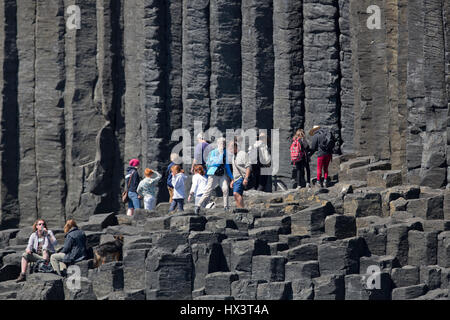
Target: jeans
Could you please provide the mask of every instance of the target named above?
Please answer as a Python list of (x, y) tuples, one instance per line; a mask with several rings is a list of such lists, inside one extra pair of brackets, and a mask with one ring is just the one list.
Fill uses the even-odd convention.
[(178, 211), (184, 211), (184, 199), (173, 199), (170, 206), (169, 211), (169, 212), (174, 211), (176, 207), (178, 207)]
[(128, 194), (129, 199), (128, 204), (128, 208), (130, 209), (134, 208), (135, 209), (139, 209), (140, 207), (140, 201), (136, 192), (133, 192), (129, 191)]

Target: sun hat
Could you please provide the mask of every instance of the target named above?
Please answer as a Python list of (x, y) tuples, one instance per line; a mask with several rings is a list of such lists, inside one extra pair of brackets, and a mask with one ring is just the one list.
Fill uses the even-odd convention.
[(317, 125), (314, 125), (312, 129), (309, 131), (309, 135), (312, 136), (314, 135), (316, 131), (320, 129), (321, 127)]

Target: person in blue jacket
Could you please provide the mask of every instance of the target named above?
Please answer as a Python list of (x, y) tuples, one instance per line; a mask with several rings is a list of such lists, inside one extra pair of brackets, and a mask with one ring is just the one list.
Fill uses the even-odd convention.
[(198, 204), (195, 208), (197, 214), (204, 203), (210, 196), (212, 192), (217, 186), (221, 187), (223, 195), (223, 204), (225, 211), (229, 211), (229, 196), (228, 198), (230, 181), (234, 179), (230, 165), (227, 160), (227, 154), (225, 146), (225, 138), (219, 138), (217, 141), (217, 147), (210, 152), (206, 163), (208, 180), (207, 181), (207, 185), (201, 198)]

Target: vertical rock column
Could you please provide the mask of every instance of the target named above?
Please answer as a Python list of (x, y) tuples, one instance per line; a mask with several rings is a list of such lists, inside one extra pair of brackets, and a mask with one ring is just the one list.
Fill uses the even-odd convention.
[(166, 104), (166, 108), (170, 113), (170, 130), (172, 131), (182, 127), (183, 104), (182, 101), (182, 34), (183, 0), (174, 0), (172, 1), (165, 1), (166, 5), (166, 17), (167, 55), (167, 66), (168, 82)]
[(280, 163), (278, 177), (290, 178), (291, 174), (289, 148), (292, 140), (291, 139), (297, 129), (304, 127), (304, 115), (305, 111), (304, 107), (303, 60), (302, 34), (303, 30), (302, 1), (296, 0), (274, 1), (273, 23), (274, 57), (274, 90), (273, 125), (274, 129), (278, 129), (280, 133), (280, 152), (279, 159)]
[(12, 0), (0, 1), (0, 88), (1, 92), (0, 97), (0, 230), (4, 229), (17, 227), (19, 223), (18, 185), (19, 183), (19, 162), (18, 97), (17, 87), (18, 83), (18, 54), (16, 42), (17, 32), (17, 8), (16, 1)]
[(66, 154), (66, 176), (67, 188), (66, 217), (72, 217), (76, 220), (87, 220), (89, 215), (93, 214), (100, 199), (96, 199), (88, 188), (88, 180), (92, 178), (91, 174), (99, 164), (94, 161), (97, 151), (96, 137), (105, 123), (105, 119), (102, 113), (101, 105), (94, 103), (95, 89), (99, 79), (97, 64), (97, 12), (96, 1), (65, 0), (65, 9), (72, 5), (77, 5), (80, 9), (81, 14), (80, 29), (67, 30), (65, 36), (66, 68), (65, 102)]
[(135, 158), (142, 159), (141, 118), (141, 91), (140, 87), (142, 83), (141, 72), (141, 66), (143, 57), (143, 30), (142, 26), (143, 14), (143, 0), (136, 0), (132, 1), (124, 1), (124, 48), (125, 78), (126, 88), (124, 100), (125, 132), (124, 159), (124, 167), (126, 168), (130, 159)]
[(406, 161), (408, 170), (407, 179), (409, 183), (416, 184), (420, 184), (420, 170), (422, 161), (423, 143), (426, 127), (424, 74), (424, 57), (423, 52), (424, 38), (423, 29), (424, 31), (423, 0), (412, 0), (408, 2), (408, 51), (407, 74), (407, 102), (408, 116)]
[(242, 35), (241, 44), (242, 66), (242, 128), (245, 129), (256, 127), (260, 129), (269, 129), (273, 128), (273, 111), (274, 67), (273, 36), (273, 4), (272, 0), (242, 0)]
[(49, 0), (47, 1), (37, 1), (36, 15), (35, 44), (36, 48), (35, 57), (35, 129), (36, 169), (38, 180), (38, 216), (46, 220), (50, 227), (64, 224), (65, 218), (66, 185), (65, 178), (65, 143), (64, 102), (65, 74), (65, 58), (64, 45), (65, 23), (64, 14), (65, 10), (63, 0)]
[(225, 134), (226, 129), (230, 129), (240, 124), (242, 118), (241, 99), (241, 48), (240, 44), (241, 36), (241, 0), (210, 0), (210, 38), (211, 68), (210, 88), (211, 108), (211, 112), (210, 127), (216, 127)]
[[(364, 0), (360, 1), (354, 0), (351, 2), (352, 10), (353, 23), (357, 25), (354, 30), (354, 41), (353, 62), (356, 66), (353, 67), (355, 87), (355, 147), (360, 154), (365, 155), (374, 155), (379, 159), (388, 159), (390, 155), (389, 117), (388, 90), (388, 80), (386, 54), (387, 41), (386, 38), (386, 18), (383, 14), (385, 7), (384, 2), (380, 0)], [(368, 20), (371, 15), (367, 14), (367, 8), (371, 5), (376, 5), (380, 8), (381, 18), (381, 29), (369, 29), (367, 25)]]
[(209, 22), (210, 8), (209, 0), (183, 0), (183, 29), (182, 41), (183, 45), (182, 54), (182, 84), (183, 114), (182, 127), (192, 131), (194, 123), (194, 121), (201, 121), (204, 129), (209, 127), (210, 115), (210, 78), (211, 70), (210, 47)]
[(400, 126), (401, 116), (399, 108), (399, 99), (398, 64), (399, 50), (398, 46), (399, 30), (399, 7), (398, 0), (385, 0), (385, 14), (386, 50), (386, 54), (388, 89), (389, 123), (390, 156), (393, 169), (401, 169), (404, 163), (402, 159), (404, 160), (402, 146), (404, 136), (404, 132), (400, 132)]
[(338, 95), (339, 77), (338, 73), (339, 63), (338, 38), (336, 25), (337, 13), (337, 9), (334, 5), (336, 1), (321, 1), (320, 3), (310, 0), (304, 0), (303, 10), (304, 20), (304, 32), (303, 36), (304, 50), (304, 67), (305, 71), (304, 75), (305, 91), (305, 129), (307, 133), (314, 125), (319, 125), (330, 128), (335, 134), (339, 134), (338, 121)]
[(141, 118), (142, 136), (143, 168), (147, 167), (155, 169), (160, 172), (163, 170), (162, 166), (168, 157), (168, 152), (166, 151), (169, 134), (169, 122), (166, 116), (165, 103), (166, 78), (165, 73), (167, 63), (166, 52), (166, 47), (164, 46), (165, 22), (165, 0), (145, 0), (144, 5), (142, 9), (144, 13), (143, 20), (143, 40), (142, 44), (143, 58), (142, 65), (140, 69), (141, 77), (143, 80), (141, 90)]
[(447, 171), (446, 153), (447, 139), (447, 126), (448, 102), (446, 93), (445, 72), (445, 43), (443, 23), (443, 8), (445, 0), (428, 0), (423, 1), (424, 25), (424, 41), (423, 45), (424, 63), (424, 78), (425, 100), (426, 122), (426, 132), (423, 142), (423, 149), (421, 169), (421, 185), (429, 186), (435, 188), (439, 188), (446, 185)]
[(392, 150), (396, 154), (392, 156), (392, 160), (393, 168), (397, 168), (399, 163), (401, 166), (403, 181), (407, 182), (406, 175), (407, 171), (406, 160), (406, 147), (407, 125), (407, 99), (406, 88), (407, 80), (408, 36), (408, 0), (398, 0), (398, 12), (398, 26), (397, 49), (398, 47), (397, 56), (397, 78), (398, 88), (397, 86), (398, 99), (396, 121), (398, 128), (400, 142), (396, 142)]
[(123, 115), (122, 100), (125, 88), (123, 63), (123, 1), (111, 0), (97, 0), (97, 57), (98, 79), (95, 89), (94, 103), (97, 109), (101, 110), (106, 122), (97, 136), (96, 166), (89, 188), (90, 192), (101, 197), (101, 205), (97, 205), (95, 212), (110, 212), (119, 210), (120, 183), (123, 177), (123, 160), (124, 120)]
[(354, 95), (352, 73), (352, 59), (351, 36), (351, 31), (350, 27), (352, 18), (350, 12), (350, 0), (339, 0), (339, 29), (340, 67), (340, 72), (341, 76), (340, 81), (340, 98), (341, 104), (339, 113), (340, 115), (340, 123), (341, 127), (340, 133), (342, 141), (341, 151), (344, 153), (351, 153), (355, 151), (354, 144)]
[(447, 166), (448, 164), (447, 173), (447, 186), (450, 186), (450, 138), (449, 140), (450, 134), (450, 3), (446, 0), (443, 7), (444, 23), (445, 51), (445, 55), (446, 67), (445, 65), (446, 81), (447, 103), (448, 107), (447, 122), (448, 123), (447, 128)]
[(35, 134), (35, 39), (36, 13), (36, 0), (22, 1), (17, 2), (17, 44), (19, 60), (20, 61), (18, 73), (18, 98), (19, 120), (20, 167), (19, 172), (19, 197), (20, 219), (20, 226), (32, 225), (37, 218), (37, 188), (36, 165)]

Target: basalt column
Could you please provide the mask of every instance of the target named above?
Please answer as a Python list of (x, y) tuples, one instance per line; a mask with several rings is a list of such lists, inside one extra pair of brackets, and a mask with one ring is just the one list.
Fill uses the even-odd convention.
[(350, 6), (350, 0), (339, 0), (339, 25), (340, 69), (340, 102), (341, 104), (339, 112), (340, 116), (340, 131), (342, 142), (341, 151), (344, 153), (351, 153), (355, 151), (354, 144), (354, 95), (352, 73), (352, 59), (351, 36), (350, 27), (351, 23)]
[(0, 87), (1, 91), (0, 98), (0, 221), (1, 229), (13, 228), (17, 226), (19, 222), (18, 191), (18, 172), (19, 152), (17, 90), (18, 55), (16, 43), (17, 29), (17, 18), (16, 20), (17, 9), (16, 2), (12, 0), (0, 1)]
[(448, 165), (447, 172), (447, 185), (450, 185), (450, 138), (449, 140), (450, 134), (450, 5), (449, 1), (445, 1), (443, 6), (444, 24), (445, 48), (445, 55), (446, 67), (445, 65), (446, 81), (447, 103), (448, 107), (447, 108), (449, 113), (447, 115), (447, 165)]
[(241, 44), (242, 66), (242, 128), (247, 129), (251, 128), (268, 129), (273, 128), (274, 68), (273, 27), (273, 4), (272, 0), (242, 0), (242, 35)]
[(65, 10), (63, 0), (49, 0), (47, 1), (37, 1), (35, 39), (35, 124), (36, 167), (38, 187), (38, 216), (45, 219), (50, 226), (63, 225), (65, 221), (66, 184), (65, 177), (65, 135), (64, 108), (65, 68), (64, 36), (66, 27), (64, 18)]
[(210, 46), (209, 21), (210, 21), (210, 0), (183, 0), (183, 29), (182, 41), (183, 45), (182, 54), (182, 83), (183, 89), (182, 93), (183, 101), (183, 128), (193, 131), (194, 121), (201, 121), (204, 130), (208, 128), (210, 119), (210, 79), (211, 69)]
[(65, 36), (66, 68), (65, 103), (66, 155), (66, 176), (67, 188), (66, 217), (72, 217), (76, 220), (86, 220), (95, 210), (101, 199), (93, 195), (89, 187), (92, 179), (92, 174), (97, 168), (98, 164), (95, 160), (98, 147), (95, 139), (106, 122), (102, 112), (101, 105), (94, 103), (95, 90), (99, 79), (97, 64), (97, 9), (95, 1), (65, 0), (66, 9), (72, 5), (77, 5), (82, 13), (80, 29), (68, 28)]
[(142, 65), (140, 69), (142, 84), (140, 96), (141, 98), (141, 116), (142, 140), (143, 168), (148, 167), (161, 172), (169, 156), (169, 152), (167, 143), (169, 135), (169, 122), (166, 114), (165, 105), (166, 75), (165, 70), (167, 63), (165, 41), (165, 0), (145, 0), (144, 5), (142, 9), (144, 13), (142, 24), (143, 32), (143, 40), (142, 44), (143, 58)]
[(20, 62), (18, 72), (18, 93), (19, 125), (20, 161), (19, 176), (19, 196), (20, 226), (27, 226), (32, 225), (37, 218), (37, 187), (36, 164), (35, 127), (35, 47), (36, 7), (36, 0), (29, 1), (17, 1), (17, 45), (19, 60)]
[(274, 54), (274, 100), (273, 119), (274, 129), (279, 129), (279, 162), (280, 164), (278, 174), (279, 177), (287, 178), (291, 177), (290, 159), (289, 148), (292, 141), (291, 139), (297, 129), (304, 127), (304, 108), (303, 61), (302, 34), (303, 28), (302, 5), (302, 1), (296, 0), (290, 0), (286, 1), (274, 1), (273, 26)]
[(228, 129), (234, 128), (239, 126), (242, 117), (241, 100), (241, 48), (240, 44), (241, 38), (241, 0), (210, 0), (210, 37), (211, 67), (210, 89), (211, 107), (211, 114), (210, 127), (216, 127), (224, 133)]
[(427, 0), (423, 1), (424, 27), (424, 40), (423, 44), (424, 66), (425, 111), (426, 113), (426, 133), (423, 140), (423, 150), (420, 176), (421, 174), (421, 185), (429, 186), (435, 188), (446, 186), (447, 168), (446, 156), (447, 136), (447, 126), (448, 102), (446, 93), (445, 74), (445, 44), (443, 20), (443, 8), (445, 0)]
[[(385, 8), (383, 1), (379, 0), (375, 1), (368, 0), (356, 1), (351, 2), (353, 22), (355, 25), (353, 41), (355, 41), (353, 54), (354, 74), (353, 79), (355, 83), (355, 148), (362, 155), (374, 155), (379, 159), (390, 159), (389, 113), (388, 92), (388, 80), (386, 54), (387, 41), (386, 36), (386, 18), (383, 12)], [(378, 19), (373, 17), (374, 13), (367, 14), (367, 8), (372, 5), (377, 5), (380, 9), (379, 25), (373, 25), (369, 19)]]
[(305, 73), (304, 72), (305, 94), (305, 128), (307, 132), (315, 125), (319, 125), (332, 129), (335, 134), (339, 136), (338, 118), (339, 98), (339, 59), (337, 27), (336, 23), (337, 17), (337, 9), (335, 6), (335, 1), (321, 1), (320, 3), (310, 0), (305, 0), (303, 5), (304, 27), (303, 39), (304, 49), (304, 53), (303, 57)]

